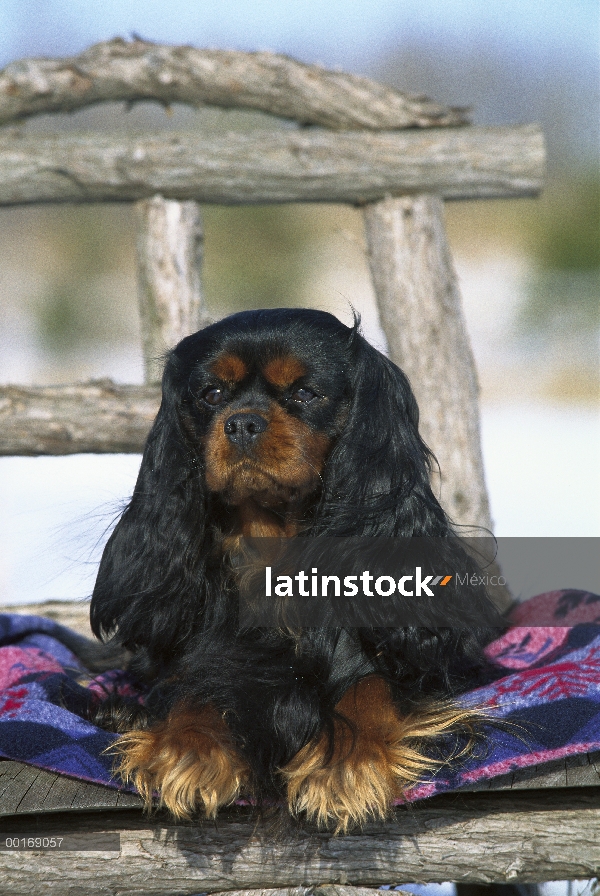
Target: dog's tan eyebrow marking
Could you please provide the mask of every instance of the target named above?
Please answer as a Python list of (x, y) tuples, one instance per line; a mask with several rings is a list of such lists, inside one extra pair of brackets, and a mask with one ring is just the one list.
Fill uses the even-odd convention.
[(244, 379), (248, 372), (247, 366), (243, 360), (234, 354), (225, 353), (218, 357), (210, 366), (210, 371), (225, 382), (232, 383), (237, 383)]
[(284, 387), (292, 385), (297, 379), (306, 374), (307, 369), (303, 363), (297, 358), (291, 355), (287, 355), (272, 359), (266, 364), (262, 371), (265, 378), (272, 384), (279, 387)]

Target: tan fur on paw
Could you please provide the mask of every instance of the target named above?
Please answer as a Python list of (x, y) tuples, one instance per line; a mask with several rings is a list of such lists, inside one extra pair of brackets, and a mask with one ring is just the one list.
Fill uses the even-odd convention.
[(214, 817), (219, 807), (233, 802), (248, 779), (249, 771), (247, 764), (237, 751), (225, 721), (214, 707), (206, 706), (197, 711), (181, 706), (175, 708), (165, 720), (146, 730), (131, 731), (120, 737), (110, 750), (118, 755), (117, 771), (125, 782), (132, 782), (144, 800), (148, 811), (152, 808), (153, 792), (158, 791), (160, 795), (159, 806), (165, 806), (176, 818), (188, 818), (196, 811), (203, 808), (208, 817)]
[(384, 819), (397, 799), (427, 771), (433, 769), (437, 764), (419, 752), (419, 744), (453, 728), (460, 727), (468, 729), (477, 717), (475, 713), (450, 705), (440, 705), (400, 718), (393, 704), (388, 686), (382, 679), (372, 676), (361, 681), (346, 693), (335, 710), (343, 718), (335, 722), (333, 750), (325, 733), (305, 746), (282, 771), (287, 783), (288, 804), (292, 814), (305, 813), (308, 819), (322, 826), (334, 825), (336, 833), (345, 832), (352, 826), (362, 824), (371, 819)]

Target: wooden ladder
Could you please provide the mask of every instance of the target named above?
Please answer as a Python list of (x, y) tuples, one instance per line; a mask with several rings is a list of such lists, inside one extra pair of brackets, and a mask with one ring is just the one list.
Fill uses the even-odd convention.
[(537, 126), (482, 128), (469, 126), (464, 112), (403, 94), (368, 79), (311, 66), (275, 54), (209, 50), (116, 40), (96, 45), (75, 58), (26, 60), (8, 66), (0, 75), (0, 123), (8, 124), (42, 112), (71, 111), (97, 102), (150, 100), (257, 110), (311, 126), (210, 137), (187, 134), (149, 135), (137, 138), (98, 134), (51, 136), (0, 133), (0, 204), (133, 201), (137, 210), (140, 301), (147, 387), (118, 386), (107, 380), (82, 386), (0, 389), (0, 454), (63, 454), (81, 452), (140, 451), (158, 404), (159, 356), (207, 322), (201, 293), (202, 203), (341, 202), (362, 207), (373, 285), (390, 356), (410, 378), (420, 407), (422, 435), (438, 459), (442, 475), (434, 487), (447, 513), (458, 524), (492, 529), (481, 454), (477, 378), (443, 220), (443, 200), (530, 196), (540, 191), (544, 162), (543, 137)]

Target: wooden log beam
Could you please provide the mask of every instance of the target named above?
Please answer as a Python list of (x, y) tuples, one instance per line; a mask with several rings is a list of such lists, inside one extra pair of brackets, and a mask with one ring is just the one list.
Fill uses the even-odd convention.
[(201, 274), (203, 235), (200, 207), (195, 201), (179, 202), (156, 196), (151, 199), (139, 201), (136, 206), (137, 228), (138, 291), (146, 381), (149, 385), (160, 383), (164, 366), (164, 354), (182, 339), (208, 323), (201, 288)]
[[(334, 884), (327, 884), (322, 886), (312, 887), (307, 886), (272, 889), (252, 889), (229, 891), (227, 896), (381, 896), (372, 888), (359, 887)], [(401, 896), (409, 896), (409, 891), (393, 890)]]
[(160, 390), (155, 387), (118, 385), (109, 380), (101, 380), (85, 384), (43, 387), (28, 387), (6, 386), (0, 387), (0, 455), (64, 455), (78, 453), (140, 453), (160, 403)]
[(238, 51), (197, 49), (189, 46), (164, 46), (137, 39), (132, 42), (116, 39), (92, 46), (79, 55), (62, 59), (26, 59), (9, 64), (0, 74), (0, 125), (40, 113), (68, 112), (103, 101), (127, 101), (155, 100), (163, 104), (182, 103), (197, 107), (204, 105), (258, 110), (306, 124), (315, 124), (337, 129), (388, 129), (466, 124), (465, 110), (443, 107), (423, 97), (410, 96), (366, 78), (303, 64), (285, 56), (266, 52), (248, 53)]
[(364, 216), (369, 261), (382, 324), (386, 335), (391, 359), (401, 367), (409, 378), (420, 408), (420, 433), (437, 458), (439, 466), (432, 473), (434, 491), (452, 520), (461, 525), (493, 528), (484, 476), (481, 447), (477, 375), (462, 311), (460, 295), (445, 232), (443, 202), (438, 196), (421, 195), (414, 197), (391, 198), (366, 206)]
[[(0, 759), (0, 818), (18, 815), (45, 814), (67, 811), (77, 812), (104, 809), (143, 809), (143, 799), (135, 794), (91, 782), (87, 782), (15, 761)], [(478, 781), (464, 788), (461, 792), (485, 792), (557, 789), (600, 787), (600, 750), (591, 753), (575, 755), (519, 769), (491, 779)], [(81, 606), (71, 601), (48, 601), (43, 604), (2, 606), (0, 612), (44, 616), (69, 627), (89, 638), (93, 637), (89, 623), (89, 600)], [(441, 801), (451, 798), (445, 795)]]
[(170, 134), (136, 137), (99, 134), (21, 135), (10, 132), (0, 135), (0, 205), (56, 202), (136, 201), (159, 193), (168, 199), (227, 204), (254, 204), (321, 201), (359, 204), (379, 200), (386, 196), (431, 192), (450, 199), (533, 196), (541, 189), (544, 165), (543, 135), (537, 125), (520, 127), (440, 129), (424, 131), (335, 133), (318, 130), (269, 131), (212, 136), (189, 134)]
[(120, 833), (121, 852), (94, 850), (76, 853), (48, 849), (40, 852), (0, 848), (0, 875), (7, 893), (26, 896), (40, 889), (53, 896), (83, 891), (90, 896), (178, 893), (188, 894), (340, 884), (366, 887), (413, 882), (519, 883), (592, 878), (600, 872), (600, 787), (537, 792), (452, 794), (399, 810), (387, 824), (368, 824), (360, 831), (341, 837), (300, 827), (288, 836), (274, 836), (271, 825), (260, 826), (243, 809), (221, 812), (218, 823), (173, 824), (163, 817), (150, 819), (133, 810), (4, 817), (1, 838), (16, 836), (83, 836), (91, 847), (97, 834)]

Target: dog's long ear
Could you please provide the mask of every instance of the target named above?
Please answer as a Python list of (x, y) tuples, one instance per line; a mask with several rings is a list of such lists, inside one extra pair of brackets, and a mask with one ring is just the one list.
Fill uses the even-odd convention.
[[(429, 559), (438, 558), (434, 567), (457, 573), (445, 596), (444, 615), (440, 618), (438, 598), (419, 597), (413, 606), (415, 622), (407, 627), (360, 628), (360, 640), (366, 656), (370, 658), (377, 673), (391, 680), (396, 699), (407, 699), (398, 683), (410, 681), (413, 695), (423, 693), (422, 688), (448, 695), (450, 688), (465, 682), (468, 670), (480, 669), (482, 644), (489, 642), (502, 627), (502, 621), (482, 586), (456, 589), (457, 577), (466, 582), (479, 570), (453, 535), (451, 523), (430, 489), (429, 476), (434, 458), (418, 433), (419, 410), (405, 373), (362, 339), (355, 325), (350, 341), (351, 396), (349, 412), (342, 432), (330, 456), (324, 472), (323, 495), (310, 535), (416, 537), (417, 550), (428, 551)], [(390, 607), (397, 598), (399, 609), (406, 611), (407, 599), (389, 597)], [(437, 623), (421, 622), (429, 613)]]
[(313, 530), (314, 534), (383, 536), (444, 535), (448, 530), (448, 522), (430, 487), (429, 474), (434, 458), (418, 433), (418, 407), (407, 378), (399, 368), (366, 342), (355, 323), (349, 341), (350, 407), (344, 427), (327, 464), (322, 500), (315, 517)]
[(97, 637), (117, 632), (118, 640), (130, 649), (143, 648), (158, 662), (180, 644), (182, 633), (190, 633), (197, 613), (205, 598), (206, 578), (205, 574), (210, 538), (206, 538), (207, 497), (201, 460), (196, 456), (193, 441), (185, 425), (187, 380), (175, 353), (170, 354), (164, 373), (162, 403), (146, 444), (133, 496), (106, 545), (101, 562), (91, 604), (91, 624)]

